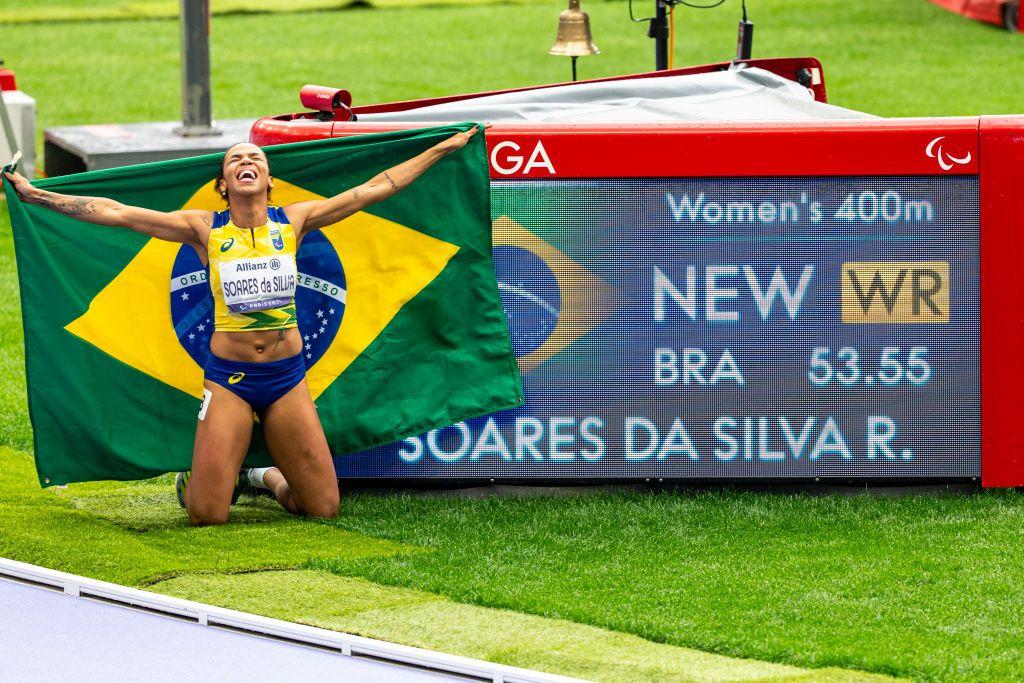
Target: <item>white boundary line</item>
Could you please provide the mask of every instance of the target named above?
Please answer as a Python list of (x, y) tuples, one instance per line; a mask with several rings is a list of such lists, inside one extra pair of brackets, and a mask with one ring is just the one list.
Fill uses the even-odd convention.
[(365, 656), (398, 664), (411, 665), (442, 673), (452, 673), (498, 683), (582, 683), (579, 679), (540, 672), (422, 649), (270, 618), (163, 595), (49, 569), (0, 557), (0, 579), (6, 577), (59, 589), (68, 595), (86, 598), (97, 598), (123, 606), (139, 608), (172, 616), (183, 617), (204, 626), (225, 627), (253, 634), (326, 648), (347, 656)]

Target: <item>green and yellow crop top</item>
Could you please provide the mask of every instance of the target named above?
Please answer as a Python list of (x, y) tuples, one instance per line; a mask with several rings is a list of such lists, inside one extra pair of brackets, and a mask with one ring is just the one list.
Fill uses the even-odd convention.
[(296, 260), (296, 237), (288, 218), (280, 207), (268, 207), (268, 220), (264, 225), (251, 230), (237, 227), (231, 221), (229, 211), (215, 212), (208, 243), (209, 280), (214, 300), (214, 330), (228, 332), (284, 329), (296, 327), (295, 291), (297, 279)]

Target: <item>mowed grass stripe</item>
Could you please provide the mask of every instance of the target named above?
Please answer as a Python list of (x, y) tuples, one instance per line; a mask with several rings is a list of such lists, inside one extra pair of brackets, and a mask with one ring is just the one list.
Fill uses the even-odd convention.
[(236, 572), (299, 567), (318, 557), (348, 557), (352, 559), (421, 552), (418, 548), (340, 530), (323, 524), (290, 517), (268, 501), (250, 499), (232, 510), (233, 525), (192, 529), (183, 510), (178, 507), (170, 481), (148, 484), (95, 483), (60, 489), (39, 490), (30, 456), (5, 447), (0, 450), (0, 556), (127, 585), (140, 586), (174, 575), (204, 571)]
[[(52, 3), (19, 2), (15, 7), (0, 8), (0, 24), (21, 24), (100, 21), (125, 21), (159, 19), (179, 19), (181, 3), (173, 0), (154, 0), (138, 2), (121, 2), (116, 0), (98, 2)], [(260, 0), (211, 0), (211, 15), (215, 17), (238, 14), (273, 14), (375, 8), (395, 8), (399, 7), (519, 4), (543, 0)]]
[(890, 678), (834, 669), (815, 671), (789, 666), (720, 656), (675, 646), (653, 643), (638, 637), (566, 621), (477, 606), (456, 603), (433, 594), (408, 589), (385, 587), (360, 579), (346, 578), (316, 571), (280, 571), (233, 576), (215, 575), (180, 576), (154, 585), (151, 589), (174, 596), (301, 623), (505, 664), (599, 681), (626, 683), (660, 681), (884, 681)]

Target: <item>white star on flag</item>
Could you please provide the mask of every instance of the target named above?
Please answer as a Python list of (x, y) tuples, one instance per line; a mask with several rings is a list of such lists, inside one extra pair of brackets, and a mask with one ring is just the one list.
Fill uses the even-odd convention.
[(187, 301), (189, 298), (189, 296), (187, 292), (184, 292), (181, 297), (182, 301)]

